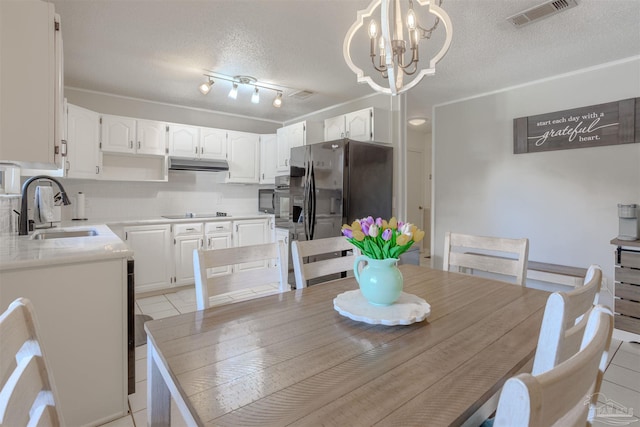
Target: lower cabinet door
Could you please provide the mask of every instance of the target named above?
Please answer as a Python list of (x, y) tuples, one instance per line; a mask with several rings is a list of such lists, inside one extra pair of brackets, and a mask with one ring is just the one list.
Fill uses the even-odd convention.
[(175, 237), (174, 253), (175, 255), (175, 281), (174, 285), (190, 284), (194, 284), (194, 278), (193, 255), (194, 250), (201, 249), (203, 246), (203, 239), (202, 235), (192, 235), (188, 236), (183, 236)]
[(170, 225), (166, 224), (164, 225), (124, 227), (125, 240), (129, 247), (134, 253), (134, 268), (135, 292), (139, 293), (168, 288), (171, 286), (170, 280), (172, 271), (171, 264), (167, 262), (171, 256), (171, 234)]
[[(221, 249), (228, 248), (232, 246), (232, 238), (231, 233), (224, 233), (220, 234), (216, 233), (217, 234), (208, 234), (206, 237), (207, 249)], [(219, 275), (230, 274), (232, 271), (232, 266), (223, 266), (209, 269), (207, 273), (210, 278), (210, 276)]]

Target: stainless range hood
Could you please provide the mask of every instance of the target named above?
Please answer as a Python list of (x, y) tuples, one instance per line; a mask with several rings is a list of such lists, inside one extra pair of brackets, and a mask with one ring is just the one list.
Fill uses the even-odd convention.
[(203, 159), (199, 160), (193, 159), (173, 158), (169, 158), (169, 170), (176, 170), (199, 171), (219, 172), (220, 171), (228, 171), (229, 167), (226, 160), (221, 160)]

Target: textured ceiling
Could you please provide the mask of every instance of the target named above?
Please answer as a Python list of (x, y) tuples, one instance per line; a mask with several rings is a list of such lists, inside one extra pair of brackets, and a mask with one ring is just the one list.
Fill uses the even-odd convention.
[[(62, 20), (66, 86), (283, 122), (337, 104), (373, 93), (367, 84), (357, 84), (355, 76), (346, 65), (342, 55), (343, 38), (355, 19), (357, 10), (366, 8), (370, 0), (212, 0), (206, 1), (167, 0), (52, 0)], [(474, 95), (640, 54), (640, 0), (580, 0), (577, 7), (517, 30), (505, 20), (508, 16), (538, 4), (540, 0), (443, 0), (442, 6), (450, 16), (454, 30), (451, 49), (438, 65), (436, 75), (426, 78), (408, 93), (408, 116), (431, 116), (431, 105)], [(231, 83), (219, 81), (206, 97), (196, 87), (205, 80), (205, 69), (229, 75), (251, 75), (262, 81), (315, 92), (313, 96), (303, 100), (287, 98), (281, 109), (271, 107), (272, 93), (263, 94), (259, 105), (250, 103), (251, 88), (244, 88), (235, 101), (226, 97)]]

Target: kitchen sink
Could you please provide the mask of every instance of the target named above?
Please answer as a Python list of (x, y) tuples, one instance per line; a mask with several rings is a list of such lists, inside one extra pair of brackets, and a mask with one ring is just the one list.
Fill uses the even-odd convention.
[(33, 235), (31, 239), (38, 240), (56, 239), (63, 238), (86, 237), (95, 236), (99, 235), (95, 229), (87, 229), (85, 230), (70, 230), (54, 231), (38, 232)]

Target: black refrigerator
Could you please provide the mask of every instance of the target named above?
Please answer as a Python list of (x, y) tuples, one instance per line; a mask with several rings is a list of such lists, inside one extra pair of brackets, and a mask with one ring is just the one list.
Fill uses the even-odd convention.
[(393, 148), (385, 145), (344, 139), (291, 148), (290, 165), (290, 205), (289, 226), (292, 240), (309, 240), (341, 236), (341, 225), (368, 216), (390, 218), (392, 210), (393, 172)]

